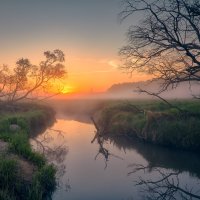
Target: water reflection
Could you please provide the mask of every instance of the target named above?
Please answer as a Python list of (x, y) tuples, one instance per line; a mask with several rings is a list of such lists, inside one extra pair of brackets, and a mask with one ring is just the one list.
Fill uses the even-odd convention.
[[(64, 133), (63, 131), (50, 128), (36, 138), (31, 138), (31, 143), (34, 149), (44, 155), (48, 162), (52, 164), (56, 167), (57, 171), (56, 177), (57, 175), (57, 180), (58, 186), (59, 186), (63, 185), (62, 178), (63, 176), (66, 172), (66, 166), (64, 163), (69, 150), (66, 144), (66, 142), (64, 138)], [(65, 183), (67, 190), (71, 189), (70, 188), (70, 186), (69, 181)]]
[(145, 143), (142, 142), (135, 139), (130, 138), (126, 138), (118, 136), (118, 137), (114, 136), (104, 137), (104, 141), (108, 141), (120, 150), (125, 152), (129, 150), (134, 150), (138, 152), (144, 159), (148, 161), (148, 168), (151, 169), (157, 167), (165, 168), (167, 169), (178, 170), (181, 172), (189, 172), (191, 176), (194, 176), (200, 178), (200, 161), (199, 156), (197, 153), (184, 151), (162, 147)]
[[(177, 151), (173, 150), (173, 151), (166, 148), (151, 145), (142, 143), (139, 141), (122, 137), (111, 136), (103, 137), (97, 133), (92, 141), (96, 140), (99, 145), (99, 152), (97, 155), (101, 153), (105, 157), (106, 169), (109, 158), (112, 154), (104, 147), (104, 143), (108, 141), (119, 149), (125, 152), (130, 149), (134, 149), (148, 161), (148, 165), (146, 166), (137, 163), (129, 164), (127, 168), (134, 168), (128, 172), (129, 176), (139, 171), (143, 171), (143, 175), (138, 176), (138, 180), (134, 182), (136, 182), (136, 186), (143, 186), (141, 193), (144, 199), (155, 200), (165, 200), (180, 199), (185, 200), (200, 199), (200, 191), (198, 186), (196, 187), (189, 186), (183, 181), (180, 180), (180, 176), (182, 176), (182, 172), (187, 171), (193, 176), (199, 177), (200, 169), (200, 163), (197, 154), (186, 152)], [(149, 174), (151, 178), (149, 179), (145, 179), (145, 173)], [(196, 184), (199, 185), (200, 183), (199, 179), (197, 179)], [(194, 162), (186, 162), (186, 160), (190, 160)]]
[[(180, 188), (184, 189), (187, 183), (190, 187), (187, 189), (196, 189), (194, 186), (199, 182), (200, 172), (200, 163), (198, 155), (192, 153), (173, 150), (139, 142), (130, 138), (114, 137), (115, 136), (103, 137), (97, 137), (93, 140), (95, 133), (95, 127), (91, 124), (78, 122), (62, 115), (57, 117), (57, 121), (52, 128), (34, 139), (45, 142), (45, 147), (49, 146), (45, 151), (52, 153), (45, 153), (50, 160), (62, 167), (60, 175), (63, 183), (53, 196), (53, 200), (62, 200), (66, 199), (75, 200), (88, 200), (92, 199), (99, 200), (105, 199), (124, 200), (130, 199), (138, 200), (147, 199), (147, 197), (152, 197), (146, 189), (153, 188), (148, 186), (150, 180), (152, 182), (158, 180), (160, 184), (161, 177), (170, 173), (178, 173)], [(147, 168), (138, 170), (136, 169), (140, 163)], [(139, 184), (136, 188), (134, 182), (142, 181), (146, 184)], [(168, 179), (176, 181), (176, 175), (172, 176)], [(38, 147), (43, 152), (43, 147), (38, 143)], [(174, 199), (180, 199), (175, 193)], [(84, 122), (86, 120), (81, 117), (81, 121)], [(140, 191), (145, 189), (145, 193)], [(157, 171), (158, 168), (162, 174)], [(67, 148), (64, 151), (63, 147)]]
[[(152, 174), (153, 172), (155, 177), (149, 178), (151, 179), (146, 179), (142, 176), (140, 176), (136, 182), (136, 186), (142, 186), (143, 188), (143, 193), (146, 193), (146, 198), (150, 200), (165, 200), (180, 199), (185, 200), (200, 199), (200, 193), (199, 186), (195, 187), (182, 183), (181, 178), (181, 172), (179, 171), (175, 171), (167, 172), (165, 169), (159, 168), (148, 169), (150, 167), (137, 164), (135, 164), (132, 171), (128, 173), (130, 175), (137, 172), (142, 170), (145, 175), (146, 170), (148, 171), (150, 170)], [(199, 184), (198, 180), (196, 184)]]
[[(132, 140), (126, 138), (120, 137), (113, 137), (109, 136), (105, 137), (95, 135), (95, 137), (92, 142), (93, 142), (95, 138), (99, 146), (99, 151), (97, 155), (102, 154), (105, 159), (105, 170), (109, 159), (112, 155), (104, 146), (104, 144), (107, 140), (119, 149), (124, 151), (128, 150), (133, 149), (137, 150), (148, 162), (147, 166), (135, 163), (128, 165), (128, 168), (132, 168), (132, 170), (128, 172), (129, 176), (143, 170), (143, 175), (140, 174), (135, 182), (136, 182), (135, 186), (142, 186), (141, 193), (144, 199), (155, 200), (165, 200), (180, 199), (185, 200), (200, 199), (200, 191), (198, 186), (189, 186), (180, 179), (183, 171), (188, 171), (191, 175), (199, 177), (200, 164), (197, 155), (187, 152), (173, 151), (174, 155), (172, 157), (172, 151), (166, 148), (157, 147), (149, 144), (144, 144), (139, 141)], [(184, 159), (194, 160), (194, 164), (199, 164), (195, 166), (191, 165), (191, 163), (187, 164)], [(150, 179), (145, 179), (145, 173), (148, 173)], [(195, 184), (199, 185), (200, 183), (199, 179), (197, 179)], [(181, 157), (179, 153), (185, 153)], [(173, 157), (176, 157), (176, 160), (173, 160)], [(115, 157), (121, 158), (119, 157), (115, 155)]]

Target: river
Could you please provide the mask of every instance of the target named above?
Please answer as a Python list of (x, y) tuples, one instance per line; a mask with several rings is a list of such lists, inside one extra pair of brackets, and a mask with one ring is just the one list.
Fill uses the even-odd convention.
[[(164, 199), (170, 199), (170, 195), (177, 199), (190, 199), (190, 196), (183, 191), (189, 192), (193, 195), (200, 195), (199, 188), (200, 190), (200, 160), (197, 154), (160, 147), (135, 141), (127, 140), (123, 138), (116, 138), (107, 140), (103, 145), (103, 150), (102, 149), (97, 141), (91, 143), (95, 133), (95, 128), (92, 123), (88, 120), (88, 116), (77, 119), (76, 115), (64, 113), (57, 115), (57, 120), (52, 127), (47, 130), (36, 137), (37, 140), (43, 142), (48, 148), (46, 155), (50, 162), (54, 163), (58, 168), (58, 179), (59, 185), (52, 198), (54, 200), (120, 200), (138, 200), (147, 199), (147, 196), (154, 199), (159, 195), (164, 196)], [(106, 158), (104, 150), (108, 153)]]

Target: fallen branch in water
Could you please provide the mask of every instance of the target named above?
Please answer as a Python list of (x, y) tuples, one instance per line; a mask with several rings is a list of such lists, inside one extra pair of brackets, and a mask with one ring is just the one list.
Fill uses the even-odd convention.
[(96, 129), (96, 132), (94, 137), (91, 142), (92, 143), (98, 138), (96, 137), (100, 137), (101, 136), (100, 131), (100, 130), (93, 117), (91, 116), (90, 118), (92, 121)]
[(91, 116), (90, 118), (92, 121), (98, 133), (100, 130), (95, 121), (93, 117)]
[(92, 144), (96, 139), (97, 141), (97, 142), (99, 145), (99, 150), (96, 156), (95, 155), (95, 160), (97, 159), (98, 155), (102, 154), (105, 160), (105, 167), (104, 169), (108, 168), (107, 167), (107, 163), (110, 155), (111, 156), (121, 159), (122, 160), (124, 159), (120, 157), (109, 152), (108, 149), (106, 149), (103, 145), (105, 140), (100, 132), (100, 130), (93, 117), (91, 117), (91, 119), (96, 129), (97, 130), (95, 135), (91, 142)]

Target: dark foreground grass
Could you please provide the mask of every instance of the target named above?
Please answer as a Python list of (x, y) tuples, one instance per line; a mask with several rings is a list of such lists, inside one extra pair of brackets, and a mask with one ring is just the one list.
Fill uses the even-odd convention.
[[(102, 110), (98, 119), (98, 123), (104, 135), (121, 135), (138, 138), (145, 141), (166, 146), (189, 150), (200, 151), (200, 101), (177, 101), (171, 102), (174, 106), (173, 108), (169, 108), (169, 106), (162, 102), (154, 101), (144, 101), (138, 102), (131, 101), (127, 102), (123, 102), (115, 104), (110, 104)], [(175, 108), (177, 106), (187, 114), (182, 115), (179, 110)], [(143, 113), (151, 111), (151, 115), (153, 115), (153, 117), (146, 115)]]
[[(21, 112), (20, 108), (16, 113), (4, 112), (0, 119), (0, 139), (7, 142), (9, 146), (9, 152), (4, 155), (0, 156), (0, 199), (3, 200), (40, 200), (47, 199), (50, 197), (56, 186), (55, 176), (56, 170), (52, 165), (47, 164), (44, 156), (32, 150), (29, 140), (31, 132), (31, 130), (46, 127), (50, 121), (52, 121), (54, 116), (52, 111), (48, 108), (43, 107), (39, 106), (31, 105), (28, 110)], [(31, 181), (24, 180), (19, 171), (19, 159), (9, 158), (9, 154), (15, 154), (27, 161), (31, 164), (34, 165), (35, 171), (32, 177)], [(16, 124), (22, 128), (16, 132), (10, 131), (9, 128), (10, 124)]]

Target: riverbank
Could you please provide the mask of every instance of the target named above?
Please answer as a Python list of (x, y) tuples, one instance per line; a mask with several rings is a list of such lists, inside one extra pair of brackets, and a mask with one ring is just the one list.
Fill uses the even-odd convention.
[[(174, 107), (169, 108), (169, 106), (163, 102), (153, 101), (149, 101), (133, 102), (135, 101), (111, 103), (106, 106), (94, 116), (96, 122), (99, 129), (99, 134), (105, 137), (122, 136), (129, 138), (135, 138), (147, 142), (164, 146), (172, 147), (180, 149), (196, 151), (200, 151), (200, 102), (191, 100), (192, 101), (187, 101), (171, 102)], [(183, 113), (179, 110), (185, 111)], [(175, 108), (178, 107), (179, 109)]]
[(48, 164), (44, 156), (32, 150), (29, 139), (53, 123), (55, 113), (51, 108), (40, 105), (21, 103), (23, 104), (9, 105), (0, 105), (0, 149), (0, 199), (5, 200), (36, 200), (34, 199), (40, 200), (47, 199), (52, 193), (55, 190), (56, 184), (55, 176), (56, 170), (53, 166)]

